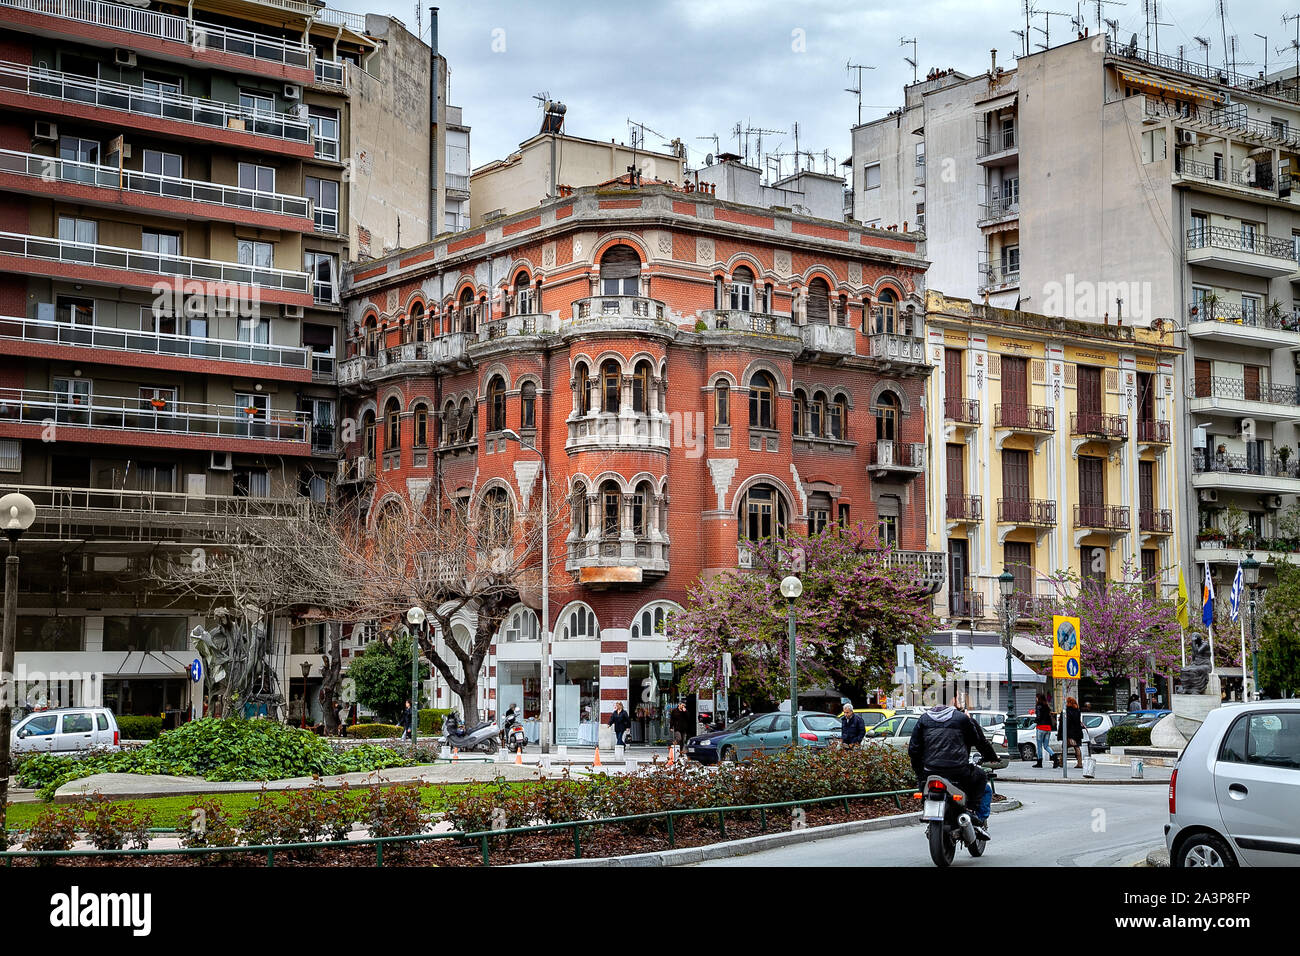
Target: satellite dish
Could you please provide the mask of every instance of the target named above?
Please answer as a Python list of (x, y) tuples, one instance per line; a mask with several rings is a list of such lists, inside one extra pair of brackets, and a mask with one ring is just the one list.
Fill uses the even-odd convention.
[(712, 153), (708, 153), (706, 156), (705, 161), (706, 166), (711, 166), (714, 162), (714, 158)]

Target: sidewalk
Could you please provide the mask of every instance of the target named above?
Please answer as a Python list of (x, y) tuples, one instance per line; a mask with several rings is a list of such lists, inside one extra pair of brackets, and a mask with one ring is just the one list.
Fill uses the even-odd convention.
[(1063, 779), (1060, 767), (1054, 769), (1047, 762), (1042, 769), (1036, 768), (1029, 761), (1013, 761), (1006, 769), (996, 771), (998, 787), (1005, 783), (1043, 783), (1102, 784), (1167, 785), (1172, 771), (1169, 767), (1144, 766), (1143, 779), (1133, 779), (1130, 765), (1104, 764), (1098, 761), (1095, 777), (1091, 780), (1083, 778), (1083, 771), (1070, 764), (1068, 768), (1068, 778)]

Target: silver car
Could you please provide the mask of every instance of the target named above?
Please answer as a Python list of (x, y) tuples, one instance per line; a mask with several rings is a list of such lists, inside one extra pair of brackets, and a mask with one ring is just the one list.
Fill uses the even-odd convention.
[(102, 707), (78, 707), (33, 712), (14, 725), (11, 734), (11, 750), (14, 754), (83, 751), (99, 749), (120, 750), (120, 731), (112, 711)]
[(1300, 866), (1300, 701), (1260, 701), (1243, 704), (1229, 704), (1212, 711), (1181, 753), (1169, 785), (1169, 823), (1164, 827), (1171, 866)]

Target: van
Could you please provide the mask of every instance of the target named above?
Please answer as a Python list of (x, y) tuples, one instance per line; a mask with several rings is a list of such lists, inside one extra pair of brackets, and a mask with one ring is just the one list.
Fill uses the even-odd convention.
[(14, 725), (11, 734), (11, 752), (15, 754), (40, 753), (68, 753), (100, 749), (120, 750), (120, 731), (112, 711), (102, 707), (72, 707), (33, 712)]

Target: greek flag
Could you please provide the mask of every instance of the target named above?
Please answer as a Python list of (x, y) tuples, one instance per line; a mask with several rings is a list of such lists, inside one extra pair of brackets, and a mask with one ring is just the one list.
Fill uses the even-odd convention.
[(1238, 622), (1240, 611), (1240, 599), (1243, 587), (1243, 572), (1239, 561), (1236, 573), (1233, 580), (1231, 592), (1230, 620), (1234, 622)]

